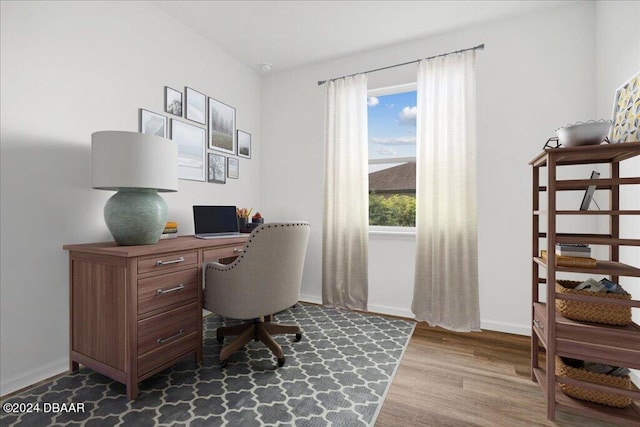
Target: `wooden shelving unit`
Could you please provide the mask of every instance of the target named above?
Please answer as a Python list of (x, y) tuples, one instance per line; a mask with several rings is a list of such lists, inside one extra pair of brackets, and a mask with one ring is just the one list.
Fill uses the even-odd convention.
[[(640, 239), (620, 237), (620, 216), (640, 216), (640, 210), (620, 210), (620, 186), (640, 184), (640, 177), (620, 177), (620, 162), (640, 155), (640, 141), (631, 143), (546, 149), (531, 161), (533, 176), (532, 236), (532, 321), (531, 356), (532, 380), (539, 383), (546, 399), (548, 420), (553, 420), (557, 409), (589, 416), (625, 425), (640, 425), (640, 391), (619, 389), (555, 375), (555, 355), (636, 369), (640, 369), (640, 326), (634, 323), (626, 326), (612, 326), (574, 321), (565, 318), (556, 312), (555, 299), (560, 299), (592, 302), (636, 308), (640, 307), (640, 300), (615, 300), (594, 296), (556, 294), (555, 285), (558, 276), (567, 273), (583, 273), (595, 276), (609, 276), (612, 281), (619, 282), (621, 277), (640, 277), (640, 259), (637, 265), (629, 265), (619, 262), (619, 246), (640, 246)], [(594, 268), (574, 267), (556, 267), (555, 243), (579, 243), (609, 247), (609, 260), (598, 260)], [(557, 194), (563, 191), (584, 191), (588, 185), (596, 185), (596, 189), (609, 192), (609, 205), (606, 210), (586, 211), (558, 209)], [(558, 387), (559, 383), (631, 397), (634, 401), (628, 408), (619, 409), (567, 397)], [(556, 219), (560, 215), (605, 215), (609, 217), (609, 229), (607, 233), (558, 233)], [(557, 180), (557, 169), (562, 165), (605, 164), (609, 166), (609, 178), (593, 180), (586, 179)], [(547, 304), (540, 299), (540, 285), (546, 286)], [(540, 185), (542, 169), (546, 168), (546, 185)], [(541, 197), (545, 197), (547, 202), (546, 210), (540, 210)], [(548, 260), (540, 258), (540, 249), (547, 249)], [(542, 351), (546, 352), (544, 367), (540, 364)], [(546, 231), (541, 233), (540, 226), (546, 223)], [(541, 244), (540, 239), (546, 239), (545, 245)]]

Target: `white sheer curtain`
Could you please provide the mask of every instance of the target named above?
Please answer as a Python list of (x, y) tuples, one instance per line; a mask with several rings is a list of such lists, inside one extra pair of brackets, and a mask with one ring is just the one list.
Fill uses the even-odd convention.
[(422, 61), (419, 65), (417, 100), (417, 145), (416, 270), (412, 310), (417, 320), (427, 321), (431, 325), (457, 331), (480, 330), (478, 286), (476, 185), (476, 101), (475, 50)]
[(365, 75), (357, 75), (328, 82), (326, 96), (324, 217), (323, 236), (323, 289), (322, 294), (323, 304), (340, 308), (357, 309), (366, 310), (368, 295), (368, 165), (367, 142), (367, 80)]

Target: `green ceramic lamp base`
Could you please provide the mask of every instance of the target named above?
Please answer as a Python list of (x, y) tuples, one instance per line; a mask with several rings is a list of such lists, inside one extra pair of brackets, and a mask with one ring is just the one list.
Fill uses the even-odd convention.
[(144, 245), (157, 243), (165, 227), (168, 215), (168, 208), (164, 199), (154, 189), (128, 188), (122, 188), (107, 201), (104, 210), (104, 218), (108, 228), (118, 245)]

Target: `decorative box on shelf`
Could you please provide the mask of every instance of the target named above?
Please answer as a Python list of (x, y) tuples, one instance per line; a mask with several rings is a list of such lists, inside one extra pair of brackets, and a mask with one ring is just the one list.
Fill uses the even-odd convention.
[[(613, 325), (627, 325), (631, 323), (631, 307), (592, 302), (567, 300), (557, 298), (556, 301), (556, 308), (561, 315), (565, 317), (573, 320), (606, 324)], [(582, 282), (566, 280), (557, 280), (555, 288), (558, 295), (577, 295), (610, 299), (611, 300), (631, 300), (631, 295), (627, 293), (597, 293), (585, 290), (575, 290), (574, 288)]]
[(628, 375), (621, 377), (607, 374), (592, 372), (586, 369), (573, 367), (565, 364), (561, 357), (556, 356), (555, 373), (560, 378), (559, 383), (559, 388), (567, 395), (575, 398), (618, 408), (625, 408), (631, 405), (632, 399), (629, 397), (597, 390), (593, 390), (562, 383), (562, 378), (569, 378), (625, 390), (631, 390), (631, 381)]
[[(593, 258), (589, 257), (582, 257), (564, 256), (556, 255), (556, 267), (560, 266), (569, 267), (578, 267), (595, 268), (597, 265), (597, 260)], [(541, 257), (546, 263), (547, 259), (547, 250), (541, 250)]]

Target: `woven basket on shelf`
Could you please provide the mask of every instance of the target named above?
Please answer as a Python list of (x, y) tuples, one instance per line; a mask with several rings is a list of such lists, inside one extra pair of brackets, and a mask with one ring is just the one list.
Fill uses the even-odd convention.
[[(610, 375), (591, 372), (583, 368), (577, 368), (571, 367), (565, 364), (560, 357), (556, 356), (555, 374), (559, 377), (570, 378), (627, 390), (631, 390), (631, 381), (629, 376), (619, 377)], [(558, 387), (567, 395), (579, 399), (619, 408), (625, 408), (631, 405), (632, 401), (630, 397), (600, 391), (590, 390), (566, 384), (558, 383)]]
[[(612, 325), (627, 325), (631, 323), (631, 307), (612, 305), (600, 303), (596, 303), (556, 299), (556, 308), (559, 313), (565, 317), (573, 320), (600, 323)], [(564, 280), (557, 280), (555, 286), (557, 294), (570, 294), (577, 295), (596, 296), (601, 298), (631, 300), (631, 294), (601, 293), (595, 293), (591, 291), (579, 290), (572, 289), (583, 282)]]

